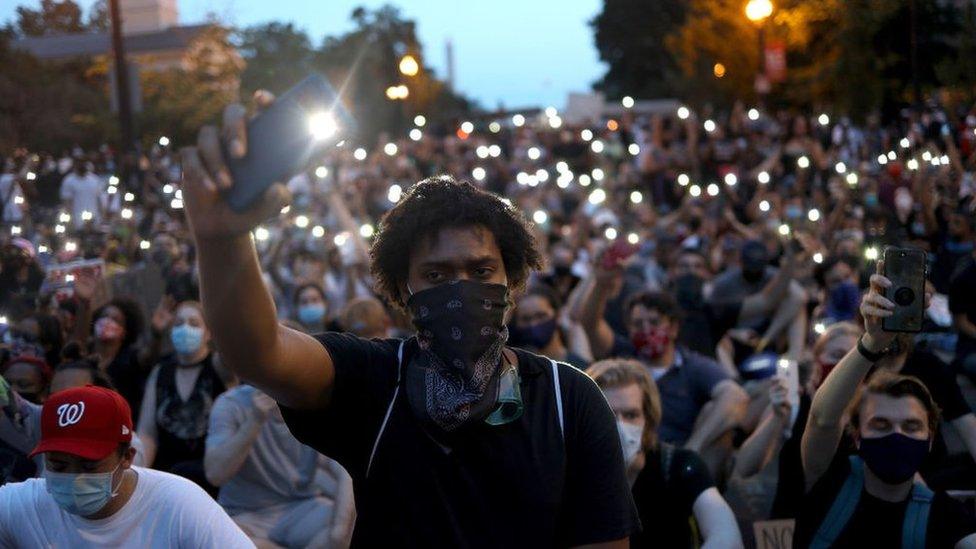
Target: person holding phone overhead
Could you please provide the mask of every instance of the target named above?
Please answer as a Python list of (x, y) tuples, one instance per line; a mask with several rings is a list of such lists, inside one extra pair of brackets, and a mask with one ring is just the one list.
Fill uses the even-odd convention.
[[(614, 416), (596, 385), (575, 368), (505, 346), (513, 300), (542, 261), (524, 217), (495, 196), (444, 175), (416, 183), (381, 221), (371, 252), (371, 268), (379, 292), (390, 302), (409, 311), (418, 334), (406, 340), (368, 340), (337, 332), (310, 336), (279, 324), (271, 296), (265, 286), (249, 231), (265, 219), (278, 214), (289, 198), (283, 184), (273, 184), (250, 210), (234, 211), (222, 197), (234, 184), (221, 149), (238, 158), (249, 154), (244, 107), (234, 104), (225, 111), (223, 131), (209, 125), (200, 130), (197, 146), (182, 149), (186, 211), (198, 250), (202, 301), (216, 347), (236, 374), (276, 399), (286, 422), (298, 439), (342, 464), (353, 477), (358, 516), (352, 546), (493, 547), (526, 546), (575, 546), (624, 547), (639, 523), (628, 487)], [(256, 101), (265, 108), (273, 102), (270, 93), (258, 92)]]
[[(794, 547), (945, 547), (976, 548), (976, 520), (965, 507), (942, 492), (934, 492), (916, 479), (916, 474), (929, 451), (940, 419), (940, 413), (929, 391), (918, 378), (879, 371), (862, 387), (862, 382), (875, 364), (885, 355), (896, 334), (881, 328), (886, 319), (896, 316), (897, 303), (885, 297), (896, 285), (881, 273), (885, 272), (883, 260), (870, 280), (870, 290), (859, 307), (866, 329), (857, 344), (830, 372), (813, 398), (801, 445), (801, 457), (807, 492), (798, 514), (794, 539)], [(850, 456), (838, 451), (845, 428), (851, 433), (857, 452)]]

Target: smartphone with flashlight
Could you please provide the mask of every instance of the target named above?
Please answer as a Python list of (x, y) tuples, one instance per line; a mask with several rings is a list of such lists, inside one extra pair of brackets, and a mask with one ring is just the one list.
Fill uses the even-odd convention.
[(325, 78), (317, 74), (313, 74), (277, 98), (269, 108), (252, 119), (247, 125), (247, 153), (243, 158), (233, 159), (225, 147), (223, 152), (225, 161), (234, 181), (233, 187), (226, 192), (225, 198), (232, 210), (245, 211), (256, 202), (275, 181), (283, 183), (306, 168), (311, 159), (350, 132), (351, 121), (342, 108), (337, 94)]
[(896, 304), (892, 315), (882, 319), (883, 331), (916, 333), (921, 331), (924, 314), (924, 296), (926, 261), (926, 253), (921, 249), (888, 247), (884, 253), (884, 274), (891, 282), (891, 287), (886, 289), (885, 296)]

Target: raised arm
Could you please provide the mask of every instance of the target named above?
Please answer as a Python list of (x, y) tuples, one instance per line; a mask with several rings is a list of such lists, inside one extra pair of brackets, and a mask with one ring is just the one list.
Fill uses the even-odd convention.
[(581, 325), (588, 338), (594, 359), (606, 358), (613, 349), (614, 333), (604, 317), (606, 305), (612, 294), (615, 284), (618, 288), (622, 281), (622, 271), (608, 271), (601, 268), (598, 261), (590, 275), (580, 284), (580, 295), (574, 302), (570, 314), (571, 319)]
[(741, 478), (747, 478), (760, 473), (779, 451), (785, 439), (783, 435), (789, 421), (791, 408), (787, 395), (787, 387), (785, 379), (777, 377), (770, 388), (770, 403), (759, 425), (742, 445), (736, 457), (732, 475)]
[[(801, 443), (801, 455), (807, 491), (811, 488), (827, 470), (836, 453), (843, 432), (845, 411), (874, 363), (854, 347), (832, 370), (814, 396), (808, 420)], [(893, 333), (883, 331), (881, 327), (882, 319), (892, 314), (894, 304), (881, 295), (883, 289), (890, 287), (890, 281), (879, 273), (870, 278), (870, 292), (863, 298), (860, 309), (865, 325), (865, 332), (860, 343), (871, 353), (879, 353), (888, 347), (894, 337)], [(883, 272), (883, 261), (878, 261), (877, 273)]]
[[(221, 153), (221, 140), (227, 143), (227, 150), (237, 157), (246, 155), (245, 108), (236, 103), (225, 110), (223, 136), (214, 125), (200, 129), (197, 146), (181, 149), (186, 214), (197, 246), (202, 304), (217, 348), (228, 367), (242, 379), (261, 389), (280, 402), (295, 408), (321, 407), (328, 403), (334, 379), (331, 357), (322, 345), (309, 336), (278, 324), (274, 302), (263, 282), (256, 250), (248, 232), (263, 220), (276, 216), (289, 200), (289, 193), (283, 184), (275, 183), (251, 210), (243, 212), (232, 212), (219, 193), (234, 185)], [(258, 93), (256, 99), (266, 107), (273, 100), (268, 93)]]

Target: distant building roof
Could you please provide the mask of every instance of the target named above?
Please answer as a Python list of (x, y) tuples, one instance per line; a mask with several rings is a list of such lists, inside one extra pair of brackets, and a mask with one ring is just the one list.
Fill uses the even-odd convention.
[[(59, 59), (79, 56), (86, 57), (108, 54), (111, 50), (110, 33), (92, 33), (86, 34), (58, 35), (22, 38), (14, 41), (13, 47), (27, 51), (40, 59)], [(124, 46), (127, 54), (133, 54), (183, 49), (204, 30), (210, 26), (209, 24), (171, 27), (163, 30), (124, 36)]]

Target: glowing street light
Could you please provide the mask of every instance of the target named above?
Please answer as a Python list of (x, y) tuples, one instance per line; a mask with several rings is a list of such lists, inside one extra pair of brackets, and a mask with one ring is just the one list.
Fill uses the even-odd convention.
[(419, 70), (419, 64), (415, 58), (411, 55), (407, 54), (402, 57), (399, 63), (399, 71), (406, 76), (414, 76), (418, 74)]
[(760, 23), (770, 16), (773, 11), (773, 3), (769, 0), (749, 0), (745, 7), (745, 13), (747, 18), (754, 23)]

